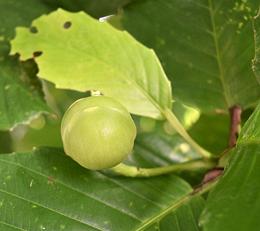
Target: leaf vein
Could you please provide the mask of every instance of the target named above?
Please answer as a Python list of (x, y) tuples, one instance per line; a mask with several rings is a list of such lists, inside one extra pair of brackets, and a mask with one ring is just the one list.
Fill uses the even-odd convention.
[[(57, 183), (71, 190), (81, 194), (88, 197), (101, 203), (126, 215), (138, 221), (142, 221), (139, 218), (134, 215), (130, 213), (126, 213), (126, 212), (118, 208), (111, 205), (104, 201), (100, 200), (100, 198), (95, 197), (77, 189), (60, 181), (56, 179), (55, 178), (55, 183)], [(28, 171), (32, 172), (45, 178), (48, 179), (48, 176), (40, 172), (33, 170), (22, 165), (7, 161), (3, 160), (0, 160), (0, 161), (20, 167)]]
[(65, 217), (72, 220), (85, 225), (95, 229), (98, 230), (102, 231), (102, 230), (94, 226), (81, 221), (75, 218), (69, 216), (53, 209), (45, 206), (39, 203), (28, 199), (23, 197), (16, 194), (11, 193), (2, 189), (0, 189), (0, 193), (1, 192), (10, 196), (24, 201), (28, 203), (34, 204), (42, 208), (50, 211), (54, 213), (56, 213)]
[(28, 231), (24, 229), (13, 224), (7, 223), (3, 221), (0, 221), (0, 224), (4, 224), (3, 225), (19, 230), (26, 231)]

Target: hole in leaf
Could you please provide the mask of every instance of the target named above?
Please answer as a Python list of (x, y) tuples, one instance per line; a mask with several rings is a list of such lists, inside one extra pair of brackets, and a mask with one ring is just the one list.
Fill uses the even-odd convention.
[(32, 27), (30, 27), (30, 32), (33, 33), (38, 33), (38, 29), (34, 26)]
[(70, 21), (68, 21), (64, 23), (63, 27), (66, 29), (70, 28), (72, 24)]
[(33, 53), (33, 57), (35, 58), (41, 56), (43, 52), (41, 51), (36, 51), (34, 52)]

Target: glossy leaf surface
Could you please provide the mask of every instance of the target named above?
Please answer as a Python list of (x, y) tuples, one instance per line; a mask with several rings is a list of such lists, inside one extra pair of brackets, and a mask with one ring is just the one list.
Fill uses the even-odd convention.
[(173, 84), (173, 90), (174, 98), (180, 100), (189, 105), (195, 106), (206, 112), (211, 112), (217, 109), (226, 110), (233, 105), (240, 104), (244, 109), (257, 102), (260, 96), (260, 85), (258, 84), (251, 68), (251, 61), (254, 55), (252, 18), (256, 15), (259, 4), (259, 0), (231, 0), (227, 1), (209, 0), (190, 1), (190, 0), (145, 0), (141, 1), (136, 1), (124, 8), (119, 15), (119, 19), (121, 26), (127, 30), (145, 45), (154, 49), (158, 55), (168, 76)]
[[(45, 149), (38, 150), (33, 153), (8, 154), (0, 156), (1, 173), (0, 176), (0, 192), (1, 196), (0, 205), (0, 223), (2, 227), (34, 231), (39, 230), (121, 230), (136, 230), (140, 227), (148, 228), (149, 221), (155, 216), (157, 216), (174, 203), (178, 204), (182, 198), (187, 196), (191, 191), (190, 186), (178, 177), (171, 175), (146, 179), (133, 179), (121, 177), (110, 176), (100, 172), (89, 171), (79, 166), (61, 151), (57, 149)], [(175, 219), (180, 219), (188, 212), (187, 218), (190, 219), (192, 230), (196, 230), (196, 222), (193, 217), (197, 217), (199, 208), (203, 207), (203, 201), (197, 198), (198, 207), (194, 208), (195, 204), (188, 205), (176, 214)], [(166, 220), (163, 226), (169, 227)], [(17, 213), (18, 210), (24, 213)], [(22, 214), (26, 213), (26, 217)]]

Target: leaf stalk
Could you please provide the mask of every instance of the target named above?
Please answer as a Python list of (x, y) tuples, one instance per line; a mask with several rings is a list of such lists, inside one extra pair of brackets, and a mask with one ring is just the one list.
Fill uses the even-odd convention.
[(208, 159), (213, 155), (203, 148), (192, 139), (192, 138), (187, 132), (176, 116), (173, 113), (170, 109), (166, 109), (164, 112), (164, 114), (166, 118), (172, 127), (188, 142), (203, 158)]
[(172, 165), (159, 167), (151, 168), (139, 168), (135, 166), (131, 166), (121, 163), (118, 165), (110, 169), (114, 173), (128, 177), (148, 177), (157, 176), (170, 173), (182, 171), (195, 171), (203, 169), (210, 169), (212, 168), (217, 164), (212, 161), (198, 160), (195, 160), (187, 162)]

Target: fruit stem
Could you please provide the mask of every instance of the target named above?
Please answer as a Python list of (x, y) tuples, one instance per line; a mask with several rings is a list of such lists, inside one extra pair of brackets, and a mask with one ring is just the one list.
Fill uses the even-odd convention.
[(172, 127), (188, 142), (203, 158), (207, 159), (211, 158), (211, 153), (210, 153), (195, 142), (187, 132), (183, 126), (177, 118), (170, 109), (166, 109), (164, 112), (164, 114), (166, 118)]
[(134, 166), (130, 166), (122, 163), (110, 169), (112, 172), (128, 177), (149, 177), (161, 175), (170, 173), (174, 172), (185, 171), (195, 171), (203, 169), (210, 169), (212, 168), (217, 164), (212, 161), (198, 160), (195, 160), (187, 162), (172, 165), (159, 167), (151, 168), (139, 168)]

